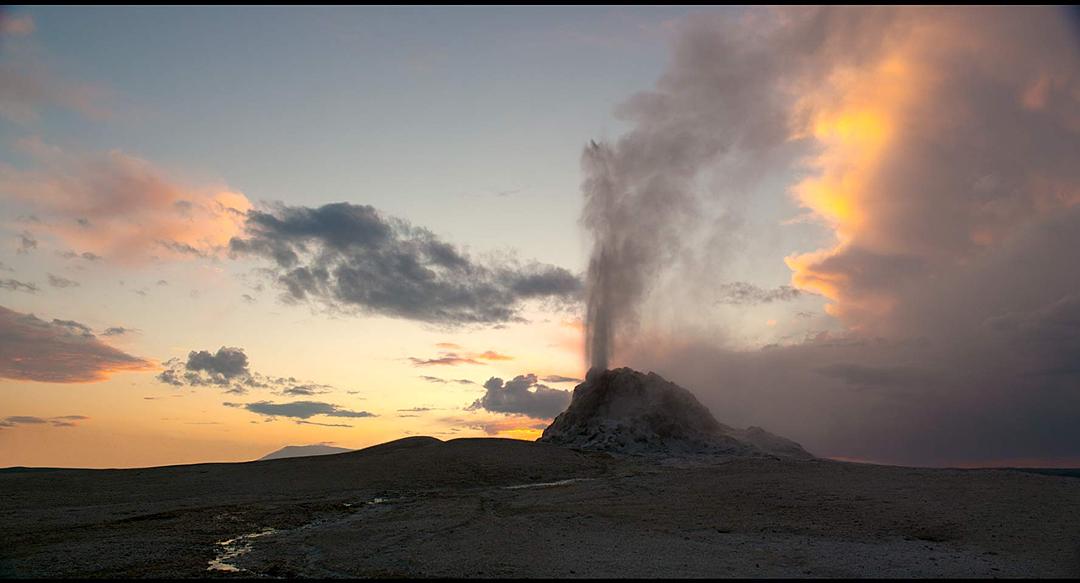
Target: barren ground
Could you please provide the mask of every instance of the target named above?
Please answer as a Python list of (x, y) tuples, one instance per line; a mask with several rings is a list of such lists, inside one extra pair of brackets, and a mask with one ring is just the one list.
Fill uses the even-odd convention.
[[(1041, 576), (1080, 576), (1080, 479), (1007, 470), (951, 470), (903, 468), (814, 460), (739, 459), (663, 463), (569, 450), (546, 444), (497, 439), (461, 439), (443, 443), (429, 438), (411, 438), (351, 453), (235, 464), (207, 464), (128, 470), (72, 470), (18, 469), (0, 470), (0, 577), (469, 576)], [(213, 560), (239, 571), (207, 570)]]

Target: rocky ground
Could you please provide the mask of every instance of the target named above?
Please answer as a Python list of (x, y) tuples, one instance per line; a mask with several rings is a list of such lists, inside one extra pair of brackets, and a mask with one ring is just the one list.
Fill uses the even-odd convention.
[(610, 370), (591, 370), (584, 382), (575, 387), (569, 407), (547, 427), (538, 441), (579, 449), (655, 457), (692, 457), (701, 455), (735, 457), (767, 456), (806, 459), (814, 457), (794, 441), (772, 434), (759, 427), (737, 429), (718, 422), (709, 410), (699, 402), (691, 392), (651, 372), (643, 373), (627, 367)]
[(934, 470), (764, 457), (680, 461), (576, 451), (548, 444), (496, 439), (465, 439), (443, 442), (430, 438), (411, 438), (351, 453), (236, 464), (206, 464), (130, 470), (0, 470), (0, 577), (499, 576), (942, 576), (1063, 577), (1080, 575), (1080, 478), (1003, 470)]

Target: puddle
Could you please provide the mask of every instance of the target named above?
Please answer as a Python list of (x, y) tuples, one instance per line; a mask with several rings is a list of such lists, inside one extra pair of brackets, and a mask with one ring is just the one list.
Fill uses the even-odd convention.
[(377, 505), (386, 503), (391, 502), (390, 498), (376, 497), (370, 500), (358, 502), (346, 502), (342, 504), (346, 508), (351, 508), (358, 505)]
[(207, 571), (239, 572), (243, 570), (233, 564), (238, 558), (251, 550), (254, 539), (276, 533), (277, 529), (267, 528), (259, 532), (247, 534), (216, 543), (219, 547), (216, 557), (208, 563)]
[(535, 483), (507, 486), (502, 489), (512, 490), (534, 488), (556, 487), (566, 485), (577, 482), (593, 480), (591, 478), (576, 478), (572, 479), (568, 479), (551, 482)]

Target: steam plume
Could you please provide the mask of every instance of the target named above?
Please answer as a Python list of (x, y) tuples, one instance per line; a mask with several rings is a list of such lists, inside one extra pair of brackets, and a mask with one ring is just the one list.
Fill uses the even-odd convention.
[[(1080, 368), (1075, 364), (1080, 344), (1080, 268), (1074, 257), (1080, 245), (1080, 59), (1074, 11), (1049, 7), (787, 7), (743, 10), (734, 17), (696, 15), (677, 28), (671, 65), (654, 90), (634, 97), (620, 110), (633, 129), (613, 146), (589, 146), (585, 153), (585, 209), (582, 222), (594, 245), (587, 283), (589, 356), (594, 367), (614, 358), (701, 391), (702, 400), (734, 425), (760, 424), (802, 443), (817, 454), (901, 463), (934, 464), (1044, 460), (1073, 464), (1079, 459)], [(830, 239), (802, 240), (784, 251), (793, 289), (825, 296), (833, 321), (814, 317), (789, 326), (777, 344), (758, 349), (739, 345), (722, 334), (725, 324), (704, 302), (685, 301), (699, 290), (722, 291), (725, 280), (699, 259), (733, 249), (730, 228), (714, 229), (709, 216), (721, 205), (729, 217), (738, 211), (740, 191), (764, 171), (790, 185), (788, 195)], [(786, 227), (764, 224), (754, 240), (768, 239)]]
[(592, 247), (587, 279), (587, 309), (586, 326), (588, 359), (592, 368), (606, 369), (617, 337), (637, 325), (639, 307), (664, 270), (686, 260), (681, 256), (692, 245), (696, 227), (709, 207), (699, 194), (717, 189), (702, 187), (705, 170), (726, 167), (725, 184), (706, 184), (725, 192), (751, 176), (787, 138), (783, 96), (775, 87), (787, 55), (760, 41), (760, 29), (720, 17), (706, 16), (691, 22), (675, 44), (672, 65), (653, 91), (636, 94), (616, 113), (634, 123), (634, 129), (613, 144), (590, 142), (583, 154), (583, 191), (585, 202), (581, 222), (591, 237)]

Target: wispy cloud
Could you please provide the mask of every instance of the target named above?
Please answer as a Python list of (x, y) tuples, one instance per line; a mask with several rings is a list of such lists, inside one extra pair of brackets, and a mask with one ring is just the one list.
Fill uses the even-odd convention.
[(284, 403), (275, 403), (268, 401), (260, 401), (246, 404), (228, 402), (224, 403), (225, 407), (242, 408), (249, 411), (269, 418), (286, 417), (306, 420), (318, 416), (346, 418), (362, 418), (375, 417), (375, 414), (365, 411), (352, 411), (330, 403), (311, 401), (299, 401)]
[(10, 278), (0, 280), (0, 289), (5, 289), (11, 291), (19, 291), (27, 293), (37, 293), (39, 289), (36, 284), (29, 282), (24, 282)]
[[(491, 361), (505, 361), (514, 360), (511, 356), (491, 350), (481, 352), (440, 351), (439, 356), (427, 358), (413, 357), (407, 358), (415, 366), (448, 366), (471, 365), (485, 365)], [(436, 346), (448, 346), (448, 343), (441, 343)], [(457, 344), (449, 345), (460, 348)], [(434, 377), (423, 377), (429, 380)]]
[(68, 288), (77, 287), (80, 285), (78, 281), (73, 280), (60, 276), (49, 273), (47, 275), (47, 279), (50, 286), (56, 288)]
[(130, 262), (143, 262), (158, 258), (195, 258), (213, 256), (223, 249), (231, 237), (240, 232), (245, 212), (252, 207), (246, 197), (225, 187), (212, 185), (194, 187), (184, 184), (150, 162), (117, 150), (102, 153), (82, 152), (72, 153), (44, 143), (38, 137), (19, 141), (20, 146), (35, 162), (30, 168), (0, 166), (0, 187), (15, 206), (40, 219), (27, 227), (22, 247), (28, 247), (34, 231), (47, 232), (81, 252), (62, 251), (66, 257), (95, 260), (103, 256)]
[(0, 428), (8, 428), (15, 427), (19, 425), (47, 425), (53, 427), (73, 427), (77, 426), (77, 421), (89, 420), (89, 417), (81, 415), (66, 415), (62, 416), (45, 418), (33, 416), (9, 416), (5, 418), (0, 418)]

